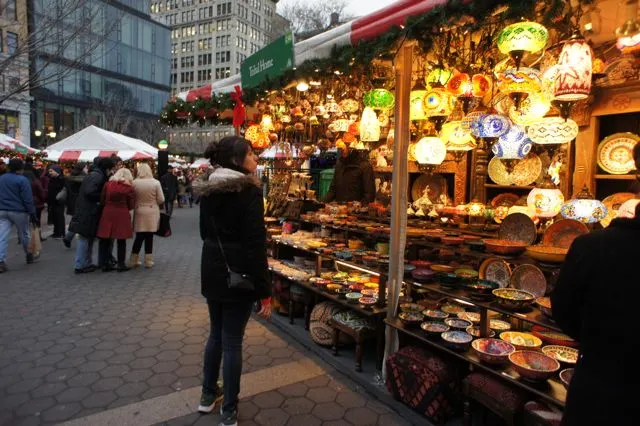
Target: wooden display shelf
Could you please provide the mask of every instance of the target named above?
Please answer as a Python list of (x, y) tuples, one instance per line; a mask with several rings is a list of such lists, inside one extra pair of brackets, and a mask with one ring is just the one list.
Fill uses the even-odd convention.
[(630, 175), (628, 174), (624, 175), (602, 174), (596, 174), (595, 177), (598, 180), (635, 180), (637, 179), (637, 175)]
[(530, 190), (536, 188), (536, 186), (530, 185), (526, 186), (510, 185), (503, 185), (487, 183), (484, 186), (487, 188), (507, 189), (520, 190)]
[(463, 352), (457, 352), (446, 347), (439, 338), (430, 338), (418, 328), (414, 329), (407, 329), (402, 322), (397, 319), (385, 319), (385, 323), (391, 327), (434, 348), (467, 362), (473, 366), (500, 378), (557, 406), (564, 407), (566, 399), (566, 391), (564, 387), (555, 377), (544, 382), (538, 383), (524, 381), (512, 366), (508, 365), (501, 367), (490, 366), (482, 362), (473, 351), (473, 349)]

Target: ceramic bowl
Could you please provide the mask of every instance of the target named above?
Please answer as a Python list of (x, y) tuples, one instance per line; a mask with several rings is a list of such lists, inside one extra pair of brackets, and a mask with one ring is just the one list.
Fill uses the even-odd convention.
[[(469, 326), (465, 331), (471, 335), (476, 338), (480, 337), (480, 327), (478, 326)], [(489, 337), (491, 338), (495, 337), (495, 331), (491, 330), (489, 330)]]
[(474, 280), (472, 279), (477, 279), (479, 274), (479, 272), (472, 269), (463, 268), (459, 268), (461, 269), (457, 269), (453, 272), (462, 279), (469, 281)]
[(349, 289), (354, 292), (361, 292), (364, 288), (364, 286), (365, 285), (357, 283), (359, 284), (353, 284), (349, 285)]
[(550, 297), (538, 297), (535, 302), (538, 307), (542, 313), (550, 318), (552, 318), (552, 312), (551, 301)]
[(368, 297), (376, 297), (377, 299), (378, 294), (378, 290), (376, 289), (363, 289), (361, 292), (363, 296)]
[(496, 319), (490, 319), (490, 329), (500, 332), (507, 331), (511, 330), (511, 324), (505, 321)]
[(379, 289), (379, 285), (378, 283), (369, 281), (364, 284), (364, 287), (367, 289), (373, 289), (377, 290)]
[(565, 346), (555, 345), (547, 345), (542, 348), (542, 352), (546, 355), (550, 356), (560, 362), (565, 364), (574, 365), (577, 363), (579, 352), (577, 349)]
[(415, 327), (419, 326), (422, 322), (424, 317), (420, 312), (401, 312), (398, 316), (401, 321), (405, 326), (410, 327)]
[(327, 290), (334, 293), (344, 287), (340, 284), (332, 283), (333, 284), (328, 284), (326, 287)]
[(421, 325), (422, 330), (430, 336), (434, 337), (439, 336), (444, 332), (449, 331), (450, 327), (444, 324), (445, 323), (439, 322), (430, 321), (428, 322), (423, 322)]
[(476, 312), (460, 312), (456, 314), (460, 319), (463, 319), (472, 322), (473, 324), (477, 324), (480, 323), (481, 318), (480, 313)]
[(438, 310), (426, 309), (428, 310), (423, 310), (422, 312), (426, 319), (433, 321), (442, 321), (450, 315), (442, 311)]
[(486, 239), (482, 241), (484, 241), (486, 250), (492, 253), (509, 256), (516, 256), (522, 254), (527, 249), (527, 244), (522, 242), (517, 241), (494, 239)]
[(346, 298), (349, 302), (350, 303), (358, 303), (359, 299), (364, 295), (358, 292), (350, 292), (346, 294)]
[(566, 389), (568, 389), (574, 373), (574, 368), (569, 368), (562, 370), (559, 374), (560, 379)]
[(358, 302), (364, 308), (372, 308), (375, 304), (377, 301), (377, 299), (376, 298), (368, 297), (361, 297)]
[(518, 373), (525, 379), (533, 381), (542, 381), (546, 380), (555, 374), (560, 368), (560, 363), (555, 359), (537, 351), (523, 350), (519, 350), (509, 354), (509, 360)]
[(472, 347), (480, 360), (489, 364), (496, 365), (507, 364), (509, 361), (509, 355), (516, 351), (514, 346), (507, 342), (502, 340), (491, 338), (480, 338), (472, 342)]
[(535, 295), (526, 291), (512, 288), (501, 288), (492, 290), (492, 293), (497, 299), (501, 305), (508, 309), (515, 310), (522, 309), (532, 304), (536, 299)]
[(420, 313), (423, 309), (424, 308), (420, 305), (416, 303), (404, 303), (400, 304), (400, 310), (403, 312), (416, 312)]
[(549, 246), (537, 245), (527, 247), (526, 254), (533, 259), (542, 263), (557, 264), (564, 262), (564, 261), (569, 249)]
[(378, 264), (378, 258), (374, 256), (363, 256), (362, 261), (363, 262), (365, 266), (372, 267), (377, 266)]
[(535, 350), (539, 349), (542, 345), (542, 341), (534, 335), (527, 333), (521, 332), (507, 331), (499, 334), (500, 339), (507, 341), (519, 350)]
[(421, 269), (429, 268), (432, 264), (433, 263), (425, 260), (421, 260), (417, 259), (419, 260), (413, 260), (409, 262), (410, 264), (411, 265)]
[(434, 272), (450, 273), (454, 271), (455, 269), (454, 267), (447, 265), (438, 264), (434, 264), (430, 266), (431, 270), (436, 271)]
[(424, 283), (428, 282), (433, 280), (436, 273), (430, 269), (426, 269), (420, 268), (422, 269), (416, 269), (411, 272), (411, 274), (412, 278), (419, 282)]
[(454, 236), (445, 236), (441, 238), (441, 242), (446, 245), (456, 246), (462, 244), (464, 241), (464, 239), (460, 237)]
[(473, 337), (464, 331), (446, 331), (441, 334), (441, 336), (444, 341), (446, 345), (452, 349), (459, 351), (464, 351), (468, 349)]
[(404, 272), (406, 276), (410, 276), (410, 275), (416, 268), (416, 266), (409, 264), (405, 264), (404, 267)]
[(465, 331), (468, 327), (472, 326), (472, 322), (470, 321), (458, 318), (445, 318), (444, 323), (452, 329), (455, 330)]
[(465, 312), (465, 310), (462, 306), (452, 303), (447, 303), (443, 304), (440, 308), (440, 310), (451, 315), (456, 315), (462, 312)]
[(493, 281), (484, 280), (476, 279), (465, 285), (465, 288), (471, 292), (471, 296), (484, 297), (491, 297), (493, 290), (500, 288), (499, 284)]

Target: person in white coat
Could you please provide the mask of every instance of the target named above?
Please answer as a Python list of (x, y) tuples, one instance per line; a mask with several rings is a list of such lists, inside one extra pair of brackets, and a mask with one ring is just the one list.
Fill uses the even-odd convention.
[(136, 195), (136, 203), (134, 213), (134, 231), (136, 234), (130, 259), (130, 267), (136, 267), (141, 265), (139, 254), (141, 250), (143, 242), (145, 247), (145, 267), (150, 269), (153, 265), (153, 238), (154, 234), (158, 229), (158, 225), (160, 218), (160, 210), (159, 206), (165, 202), (162, 187), (159, 181), (153, 178), (153, 174), (149, 165), (141, 162), (137, 167), (137, 176), (133, 183), (134, 188)]

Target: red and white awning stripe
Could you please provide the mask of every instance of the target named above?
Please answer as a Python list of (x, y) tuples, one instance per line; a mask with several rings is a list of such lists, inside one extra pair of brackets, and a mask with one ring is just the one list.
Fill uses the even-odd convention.
[[(382, 9), (329, 30), (308, 39), (295, 43), (294, 50), (294, 56), (296, 67), (311, 59), (320, 59), (329, 57), (333, 48), (348, 45), (356, 45), (362, 41), (373, 39), (388, 31), (394, 26), (404, 25), (409, 17), (419, 15), (448, 2), (448, 0), (400, 0)], [(234, 87), (241, 84), (240, 73), (224, 79), (215, 81), (211, 84), (193, 89), (189, 91), (178, 93), (175, 97), (190, 102), (198, 98), (210, 99), (213, 93), (230, 93), (234, 91)]]
[(91, 162), (96, 157), (108, 157), (115, 155), (125, 161), (130, 160), (150, 160), (155, 158), (151, 154), (140, 151), (128, 150), (115, 151), (95, 150), (65, 150), (63, 151), (47, 151), (48, 156), (48, 160), (58, 162), (84, 161)]
[(0, 149), (14, 150), (21, 153), (34, 154), (40, 152), (40, 150), (30, 147), (26, 145), (20, 141), (5, 134), (0, 134)]

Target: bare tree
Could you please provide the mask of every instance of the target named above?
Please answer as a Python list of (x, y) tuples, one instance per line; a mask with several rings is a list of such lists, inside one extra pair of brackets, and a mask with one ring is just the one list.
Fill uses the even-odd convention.
[(290, 21), (292, 30), (296, 34), (311, 31), (324, 30), (330, 25), (332, 13), (337, 13), (343, 22), (349, 18), (343, 15), (348, 3), (346, 0), (324, 0), (320, 1), (298, 0), (288, 0), (279, 4), (279, 9), (278, 13)]
[(134, 118), (132, 125), (130, 127), (130, 136), (140, 139), (154, 146), (161, 140), (167, 138), (167, 127), (161, 124), (157, 118), (152, 118), (148, 119), (142, 118)]
[[(99, 1), (85, 0), (37, 0), (29, 11), (21, 10), (13, 29), (7, 29), (16, 35), (11, 41), (7, 38), (7, 54), (0, 55), (0, 75), (7, 76), (8, 82), (5, 92), (0, 94), (0, 105), (9, 98), (22, 93), (44, 87), (58, 81), (66, 75), (74, 71), (74, 67), (81, 68), (101, 60), (109, 54), (106, 40), (118, 27), (123, 15)], [(37, 23), (32, 28), (26, 29), (28, 21)]]

